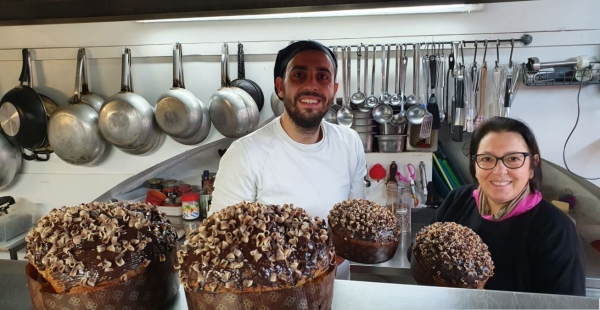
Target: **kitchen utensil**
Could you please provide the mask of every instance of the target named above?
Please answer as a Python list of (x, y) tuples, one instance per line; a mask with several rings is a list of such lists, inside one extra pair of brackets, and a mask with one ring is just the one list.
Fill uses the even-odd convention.
[(362, 43), (359, 49), (362, 49), (363, 45), (364, 46), (365, 54), (364, 62), (364, 66), (363, 87), (365, 93), (364, 96), (364, 100), (362, 100), (361, 104), (358, 105), (358, 110), (361, 112), (370, 112), (372, 107), (367, 106), (367, 98), (366, 91), (367, 93), (368, 73), (368, 68), (369, 53), (368, 46), (365, 46)]
[[(337, 98), (335, 98), (333, 103), (328, 110), (325, 115), (324, 118), (325, 121), (335, 124), (337, 124), (337, 111), (339, 111), (341, 107), (337, 104)], [(337, 50), (337, 46), (334, 46), (332, 50), (332, 51), (334, 55), (338, 56)]]
[[(406, 102), (405, 90), (406, 78), (406, 73), (408, 58), (404, 55), (402, 58), (400, 65), (400, 71), (401, 79), (400, 86), (401, 96), (400, 94), (401, 100), (400, 105), (401, 109), (398, 113), (394, 115), (390, 121), (393, 125), (398, 126), (402, 126), (407, 123), (405, 106)], [(406, 55), (406, 46), (404, 52)]]
[(376, 135), (377, 141), (378, 141), (379, 151), (383, 153), (398, 153), (403, 152), (406, 139), (407, 135), (404, 134), (400, 135)]
[[(426, 110), (426, 112), (423, 118), (421, 125), (419, 136), (419, 138), (424, 139), (430, 138), (431, 134), (432, 127), (433, 121), (433, 114)], [(423, 104), (423, 108), (425, 108)]]
[(492, 71), (492, 79), (494, 86), (494, 101), (488, 106), (489, 112), (488, 118), (500, 115), (501, 107), (505, 106), (504, 105), (504, 94), (506, 86), (506, 79), (508, 72), (506, 65), (500, 65), (496, 64)]
[(208, 105), (203, 102), (187, 89), (185, 89), (185, 84), (183, 64), (183, 56), (181, 44), (177, 43), (174, 48), (173, 53), (173, 87), (158, 98), (155, 110), (155, 118), (160, 128), (177, 142), (188, 145), (194, 145), (200, 143), (205, 140), (210, 131), (210, 116), (208, 110)]
[(348, 106), (349, 102), (349, 81), (348, 77), (350, 72), (350, 63), (349, 59), (350, 53), (350, 47), (346, 46), (346, 47), (342, 49), (342, 66), (343, 88), (342, 107), (337, 113), (337, 123), (342, 126), (349, 127), (352, 125), (353, 118), (353, 114), (351, 110)]
[(366, 95), (362, 92), (360, 87), (361, 81), (361, 61), (362, 55), (361, 51), (362, 47), (362, 43), (358, 48), (357, 53), (357, 90), (351, 97), (351, 102), (356, 105), (360, 105), (364, 103), (366, 99)]
[(426, 176), (426, 170), (425, 163), (422, 161), (420, 161), (419, 166), (419, 171), (421, 183), (422, 193), (423, 191), (423, 197), (425, 197), (426, 198), (428, 194), (427, 187), (428, 182)]
[(352, 125), (354, 126), (349, 127), (359, 133), (368, 133), (373, 132), (375, 131), (375, 127), (377, 127), (377, 125), (368, 125), (356, 126)]
[(369, 171), (369, 176), (372, 180), (376, 180), (378, 182), (386, 177), (386, 171), (381, 164), (377, 163), (373, 165)]
[(510, 113), (510, 108), (518, 90), (518, 86), (520, 85), (521, 75), (521, 66), (513, 64), (508, 67), (508, 74), (506, 80), (506, 84), (505, 95), (503, 117), (509, 117)]
[(212, 95), (209, 101), (209, 111), (211, 120), (216, 129), (225, 136), (231, 138), (239, 138), (251, 132), (258, 126), (259, 116), (258, 108), (255, 104), (251, 104), (254, 100), (247, 92), (240, 88), (232, 86), (230, 81), (229, 74), (228, 46), (226, 42), (222, 47), (221, 64), (221, 88)]
[(371, 108), (375, 107), (378, 103), (379, 101), (377, 97), (376, 98), (374, 94), (375, 82), (375, 71), (376, 51), (376, 46), (373, 46), (372, 68), (371, 73), (371, 92), (369, 97), (367, 97), (365, 103), (366, 107)]
[(541, 63), (538, 57), (532, 57), (528, 58), (526, 65), (527, 70), (530, 71), (536, 72), (542, 69), (547, 68), (557, 67), (564, 66), (575, 66), (579, 70), (589, 66), (589, 59), (584, 55), (580, 55), (582, 56), (577, 56), (576, 60), (570, 61), (563, 61), (549, 62)]
[[(440, 113), (438, 103), (435, 94), (437, 86), (438, 73), (437, 72), (437, 61), (435, 55), (430, 55), (429, 60), (429, 65), (430, 73), (429, 71), (430, 83), (430, 96), (427, 105), (427, 109), (430, 115), (432, 120), (431, 129), (436, 130), (440, 128)], [(429, 130), (429, 136), (431, 133)], [(428, 116), (425, 117), (428, 118)]]
[(264, 94), (262, 90), (258, 84), (251, 80), (245, 78), (245, 59), (243, 45), (242, 43), (238, 43), (238, 78), (230, 83), (234, 87), (238, 87), (246, 91), (254, 100), (259, 112), (261, 111), (264, 105)]
[(365, 112), (359, 111), (353, 111), (354, 119), (366, 119), (373, 120), (372, 117), (372, 113), (370, 110)]
[(24, 149), (30, 150), (32, 155), (23, 154), (23, 158), (27, 160), (48, 161), (51, 151), (47, 149), (48, 144), (47, 135), (47, 128), (49, 116), (59, 107), (50, 99), (36, 92), (33, 88), (31, 59), (30, 54), (28, 49), (22, 49), (22, 70), (19, 79), (20, 85), (7, 92), (0, 100), (0, 131), (10, 143)]
[(386, 44), (384, 48), (382, 45), (382, 84), (381, 93), (378, 105), (373, 108), (373, 118), (376, 122), (381, 123), (386, 123), (390, 121), (393, 116), (393, 109), (389, 104), (389, 100), (390, 96), (387, 92), (387, 79), (389, 76), (389, 58), (390, 46)]
[(477, 89), (479, 82), (479, 78), (480, 74), (479, 69), (479, 65), (475, 62), (468, 65), (465, 70), (465, 77), (464, 81), (465, 89), (465, 107), (466, 111), (465, 120), (465, 126), (464, 128), (466, 132), (473, 132), (474, 128), (475, 113), (477, 97)]
[(446, 114), (447, 106), (446, 108), (447, 101), (444, 95), (445, 86), (446, 82), (445, 79), (446, 79), (445, 75), (446, 71), (445, 69), (446, 65), (446, 59), (443, 50), (443, 44), (441, 50), (441, 55), (437, 59), (437, 63), (438, 81), (440, 88), (440, 95), (441, 103), (439, 103), (440, 113), (439, 112), (440, 122), (444, 122), (446, 119)]
[(388, 172), (388, 179), (386, 182), (386, 188), (391, 189), (396, 189), (398, 188), (398, 184), (396, 178), (397, 168), (397, 164), (393, 160), (389, 167)]
[(164, 141), (164, 135), (159, 129), (154, 116), (154, 109), (152, 105), (141, 96), (133, 92), (131, 72), (131, 49), (125, 48), (122, 54), (122, 63), (121, 90), (116, 94), (108, 98), (102, 106), (99, 113), (98, 120), (98, 125), (101, 133), (104, 139), (129, 154), (133, 154), (140, 155), (149, 154), (159, 146), (161, 140)]
[(98, 127), (98, 113), (104, 101), (102, 97), (89, 91), (87, 80), (87, 76), (86, 53), (84, 47), (78, 50), (74, 95), (68, 100), (68, 104), (61, 107), (50, 117), (48, 128), (48, 138), (57, 156), (66, 162), (75, 165), (91, 165), (100, 159), (104, 153), (106, 148), (106, 142), (102, 136)]
[(279, 98), (275, 92), (273, 92), (271, 96), (271, 107), (274, 115), (277, 116), (281, 116), (284, 112), (285, 108), (284, 106), (284, 102), (280, 99)]
[(462, 142), (464, 123), (464, 100), (465, 86), (464, 88), (465, 70), (464, 66), (460, 65), (460, 67), (457, 71), (456, 76), (456, 84), (455, 107), (455, 111), (453, 115), (454, 121), (452, 140), (456, 142)]
[(477, 129), (485, 120), (485, 108), (486, 96), (485, 98), (487, 83), (487, 64), (485, 60), (485, 56), (482, 64), (480, 73), (479, 104), (477, 117), (474, 123), (474, 128)]
[(203, 122), (202, 108), (200, 102), (194, 94), (185, 88), (185, 83), (182, 75), (183, 69), (182, 52), (180, 43), (176, 43), (173, 50), (173, 81), (172, 88), (159, 96), (155, 109), (155, 118), (159, 127), (167, 134), (172, 137), (184, 138), (188, 138), (198, 132)]
[(406, 128), (406, 124), (400, 126), (396, 126), (394, 125), (390, 122), (391, 123), (379, 124), (379, 133), (382, 135), (392, 135), (405, 134)]
[(0, 134), (0, 189), (1, 189), (7, 186), (12, 182), (14, 178), (21, 168), (22, 162), (21, 150), (19, 147), (12, 145), (9, 141), (4, 135)]
[(414, 207), (417, 207), (419, 204), (419, 200), (416, 194), (415, 175), (415, 168), (413, 164), (409, 163), (406, 167), (407, 167), (408, 176), (410, 177), (410, 184), (411, 192), (414, 203)]
[[(420, 103), (419, 92), (419, 87), (420, 61), (421, 63), (420, 54), (420, 44), (416, 42), (413, 46), (414, 53), (413, 58), (413, 94), (406, 99), (407, 103), (412, 105)], [(424, 116), (424, 111), (422, 111), (422, 112)], [(409, 121), (410, 123), (410, 118)]]
[[(359, 126), (374, 125), (374, 120), (371, 118), (357, 118), (356, 115), (355, 116), (353, 119), (352, 127), (353, 126)], [(353, 110), (353, 114), (355, 114), (358, 112), (354, 111)]]
[(393, 95), (391, 96), (389, 105), (395, 106), (399, 105), (402, 101), (402, 99), (401, 95), (399, 91), (399, 79), (401, 63), (401, 47), (400, 45), (396, 45), (395, 64), (395, 79), (394, 83), (395, 91)]
[(358, 135), (363, 145), (364, 151), (365, 153), (369, 153), (372, 152), (373, 140), (373, 138), (376, 133), (375, 131), (371, 131), (367, 132), (357, 132)]

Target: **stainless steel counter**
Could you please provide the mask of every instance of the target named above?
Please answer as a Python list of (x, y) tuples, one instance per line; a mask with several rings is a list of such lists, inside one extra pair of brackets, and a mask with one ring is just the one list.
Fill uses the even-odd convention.
[[(508, 308), (512, 309), (553, 308), (600, 309), (600, 301), (596, 298), (520, 293), (480, 290), (457, 289), (409, 285), (373, 283), (356, 281), (335, 280), (334, 289), (334, 296), (332, 309), (346, 310), (361, 309), (403, 309), (444, 308), (461, 309)], [(31, 309), (31, 303), (26, 285), (25, 270), (26, 261), (20, 261), (0, 260), (0, 309), (20, 310)], [(188, 310), (183, 289), (181, 286), (179, 293), (164, 309), (173, 310)]]

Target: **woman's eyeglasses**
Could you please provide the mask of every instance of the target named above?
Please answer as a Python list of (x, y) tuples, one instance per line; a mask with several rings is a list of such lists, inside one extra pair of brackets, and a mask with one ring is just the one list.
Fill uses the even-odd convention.
[(501, 157), (497, 157), (492, 155), (486, 154), (480, 154), (472, 155), (471, 157), (476, 163), (478, 167), (484, 170), (491, 170), (495, 168), (498, 162), (498, 161), (502, 161), (505, 166), (510, 169), (516, 169), (521, 168), (524, 164), (527, 156), (532, 156), (533, 154), (526, 152), (515, 152)]

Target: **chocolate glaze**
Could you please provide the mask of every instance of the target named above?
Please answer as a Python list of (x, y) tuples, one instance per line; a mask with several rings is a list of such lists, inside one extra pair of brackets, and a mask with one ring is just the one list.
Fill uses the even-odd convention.
[(167, 255), (174, 250), (177, 237), (168, 220), (163, 217), (155, 206), (142, 203), (129, 204), (124, 202), (107, 204), (95, 202), (78, 206), (55, 209), (38, 221), (36, 227), (29, 232), (26, 238), (27, 244), (27, 259), (41, 271), (49, 269), (53, 279), (64, 285), (67, 291), (72, 287), (86, 285), (93, 286), (116, 279), (126, 280), (123, 276), (130, 270), (135, 270), (141, 266), (146, 266), (150, 263), (164, 261)]
[(393, 214), (387, 209), (372, 201), (360, 199), (350, 199), (337, 204), (333, 207), (328, 216), (329, 224), (334, 232), (339, 236), (346, 239), (350, 239), (381, 243), (399, 241), (400, 232), (397, 220)]
[(184, 245), (177, 255), (180, 280), (187, 290), (199, 290), (212, 291), (225, 289), (233, 291), (254, 291), (261, 288), (274, 288), (293, 287), (303, 280), (308, 280), (325, 271), (335, 262), (335, 255), (331, 241), (328, 237), (324, 222), (310, 217), (302, 208), (295, 208), (291, 205), (277, 206), (243, 202), (219, 211), (203, 221), (197, 230), (187, 235)]
[(453, 222), (438, 222), (425, 227), (419, 231), (413, 244), (413, 255), (421, 265), (430, 275), (439, 277), (445, 281), (457, 287), (473, 287), (493, 276), (494, 265), (488, 247), (474, 231), (469, 228)]

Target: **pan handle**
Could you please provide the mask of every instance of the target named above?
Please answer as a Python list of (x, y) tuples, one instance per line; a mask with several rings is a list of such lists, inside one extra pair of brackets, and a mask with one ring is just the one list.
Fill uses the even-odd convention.
[(131, 67), (130, 69), (131, 63), (130, 50), (129, 48), (125, 48), (123, 49), (122, 58), (122, 65), (121, 88), (121, 92), (133, 92), (133, 89), (131, 81)]
[(181, 45), (180, 43), (176, 43), (173, 52), (173, 87), (176, 88), (184, 88), (183, 83), (181, 77), (182, 68), (181, 67)]
[(221, 65), (221, 87), (230, 87), (231, 83), (229, 75), (229, 57), (228, 44), (224, 43), (222, 48)]
[[(31, 155), (29, 155), (24, 152), (22, 154), (22, 158), (29, 161), (43, 161), (41, 162), (47, 161), (49, 160), (51, 152), (47, 151), (41, 152), (37, 152), (33, 151)], [(45, 155), (45, 157), (41, 157), (40, 155)]]
[(81, 101), (81, 97), (83, 80), (83, 68), (85, 53), (85, 49), (81, 47), (78, 51), (76, 70), (75, 82), (74, 89), (74, 95), (72, 98), (71, 102), (79, 102)]
[(81, 48), (83, 49), (83, 53), (82, 72), (81, 78), (82, 82), (82, 86), (81, 91), (82, 93), (86, 93), (90, 92), (89, 89), (88, 79), (87, 60), (87, 56), (85, 48)]
[(30, 57), (30, 53), (28, 49), (22, 49), (22, 70), (19, 79), (21, 87), (26, 82), (28, 87), (33, 87), (32, 82), (31, 61)]
[(238, 43), (238, 79), (245, 79), (245, 62), (244, 55), (243, 44), (242, 43)]
[(182, 45), (180, 43), (179, 45), (179, 68), (180, 66), (179, 73), (179, 77), (181, 85), (181, 88), (185, 88), (184, 78), (183, 61)]

